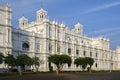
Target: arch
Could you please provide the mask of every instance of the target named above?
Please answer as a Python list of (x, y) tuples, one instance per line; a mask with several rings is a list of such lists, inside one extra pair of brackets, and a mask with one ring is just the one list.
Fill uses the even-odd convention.
[(25, 50), (29, 50), (29, 42), (23, 42), (22, 45), (22, 49)]
[(98, 66), (97, 62), (95, 65), (96, 69)]
[(68, 54), (71, 54), (71, 48), (68, 48)]

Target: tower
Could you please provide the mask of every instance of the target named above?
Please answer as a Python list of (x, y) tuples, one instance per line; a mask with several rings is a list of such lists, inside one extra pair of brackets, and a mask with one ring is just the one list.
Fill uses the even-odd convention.
[(79, 23), (78, 22), (75, 26), (75, 29), (76, 33), (80, 34), (81, 36), (83, 34), (82, 29), (83, 25)]
[(41, 8), (41, 9), (36, 12), (37, 16), (37, 22), (40, 22), (46, 19), (47, 19), (47, 11), (45, 11), (45, 10)]
[[(12, 30), (11, 19), (11, 15), (12, 11), (10, 6), (6, 5), (8, 6), (0, 6), (0, 53), (2, 53), (5, 57), (7, 54), (11, 54), (12, 52)], [(5, 64), (1, 64), (0, 67), (2, 67), (3, 69), (4, 65)]]
[(28, 23), (28, 19), (23, 16), (23, 17), (19, 19), (19, 25), (20, 29), (25, 29), (23, 28), (27, 27)]

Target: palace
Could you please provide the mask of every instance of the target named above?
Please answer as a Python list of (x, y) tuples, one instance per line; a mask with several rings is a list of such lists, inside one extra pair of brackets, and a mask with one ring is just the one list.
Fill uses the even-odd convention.
[[(19, 29), (15, 28), (13, 28), (11, 23), (12, 17), (11, 18), (12, 11), (10, 6), (0, 6), (0, 52), (4, 54), (5, 56), (8, 54), (13, 54), (15, 57), (20, 54), (26, 54), (30, 56), (31, 57), (36, 56), (43, 60), (45, 62), (39, 67), (39, 71), (47, 71), (49, 70), (48, 59), (49, 56), (55, 54), (65, 54), (69, 55), (72, 59), (73, 61), (71, 66), (69, 68), (66, 64), (63, 68), (63, 70), (70, 71), (80, 70), (82, 68), (80, 67), (76, 67), (76, 65), (74, 65), (74, 60), (79, 57), (90, 57), (94, 58), (95, 62), (93, 66), (92, 67), (93, 70), (120, 70), (120, 47), (119, 47), (115, 50), (110, 50), (110, 43), (109, 39), (103, 38), (104, 37), (92, 38), (88, 37), (83, 35), (83, 25), (79, 23), (77, 23), (74, 27), (74, 29), (70, 29), (70, 28), (63, 24), (59, 24), (58, 22), (54, 21), (50, 21), (48, 17), (47, 13), (48, 12), (43, 9), (42, 8), (36, 12), (36, 20), (30, 23), (28, 23), (28, 19), (24, 17), (24, 16), (19, 19)], [(6, 67), (3, 62), (3, 64), (0, 64), (0, 68), (4, 68)], [(56, 68), (53, 63), (52, 65), (54, 70)]]

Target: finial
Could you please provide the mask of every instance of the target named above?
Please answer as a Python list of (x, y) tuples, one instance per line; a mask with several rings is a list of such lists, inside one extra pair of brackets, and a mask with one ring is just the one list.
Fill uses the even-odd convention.
[(41, 0), (41, 8), (43, 8), (43, 0)]
[(24, 16), (24, 14), (21, 15)]
[(6, 6), (8, 7), (12, 6), (8, 3), (6, 3)]

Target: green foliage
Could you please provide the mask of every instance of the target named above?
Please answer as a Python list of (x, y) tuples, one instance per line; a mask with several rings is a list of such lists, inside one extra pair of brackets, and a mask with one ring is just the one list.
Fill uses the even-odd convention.
[(90, 57), (85, 57), (87, 64), (91, 67), (93, 65), (94, 61), (94, 59)]
[(0, 54), (0, 65), (3, 61), (4, 55), (1, 53)]
[(13, 55), (9, 54), (5, 57), (5, 58), (4, 62), (5, 60), (5, 64), (8, 64), (8, 66), (12, 66), (12, 67), (16, 65), (16, 60)]
[(64, 64), (68, 64), (68, 66), (70, 66), (72, 61), (71, 59), (72, 58), (67, 55), (58, 55), (54, 54), (56, 55), (52, 55), (48, 58), (49, 60), (49, 62), (51, 62), (55, 64), (57, 68), (58, 71), (62, 70), (62, 69), (64, 65)]
[(22, 55), (18, 55), (17, 58), (17, 65), (21, 66), (25, 65), (29, 65), (28, 66), (32, 64), (31, 62), (32, 62), (31, 58), (28, 56), (24, 54), (20, 54)]
[(82, 57), (78, 57), (80, 58), (75, 59), (74, 64), (76, 64), (77, 68), (79, 66), (81, 66), (83, 70), (86, 69), (87, 65), (91, 66), (90, 67), (90, 70), (92, 65), (93, 65), (94, 61), (95, 60), (89, 57), (84, 57), (86, 58)]
[(82, 66), (83, 71), (86, 67), (87, 65), (85, 58), (80, 57), (76, 59), (75, 58), (74, 64), (76, 64), (76, 66)]
[(24, 54), (20, 54), (22, 55), (18, 55), (16, 61), (16, 62), (18, 66), (21, 66), (22, 70), (24, 69), (25, 71), (25, 65), (29, 66), (32, 65), (32, 59), (28, 56)]
[(87, 63), (90, 67), (88, 68), (91, 73), (91, 68), (94, 63), (94, 59), (90, 57), (87, 57), (85, 58)]
[(41, 63), (42, 65), (43, 63), (43, 61), (39, 59), (39, 58), (35, 56), (35, 57), (32, 58), (32, 66), (33, 64), (38, 72), (38, 69)]
[(83, 64), (83, 58), (80, 57), (76, 59), (75, 58), (74, 64), (76, 64), (77, 68), (78, 66)]

